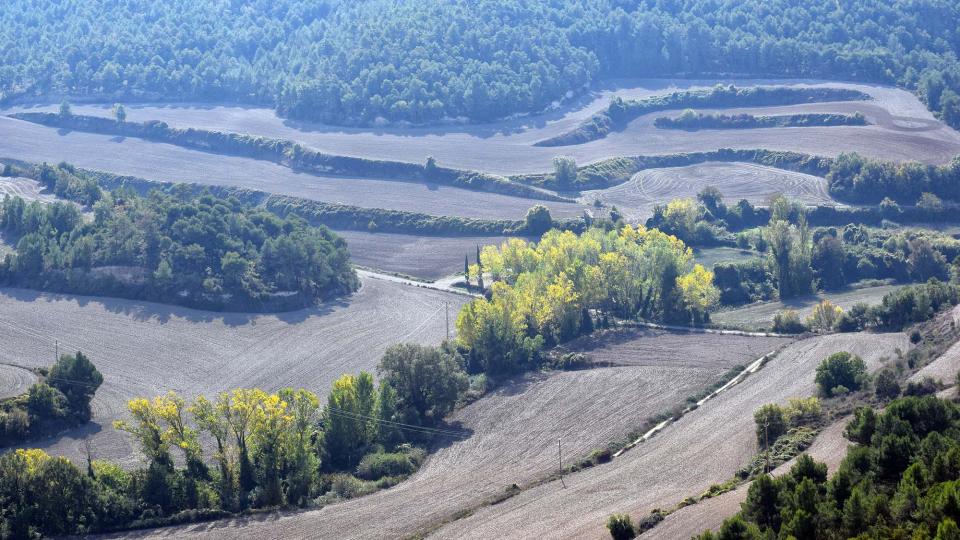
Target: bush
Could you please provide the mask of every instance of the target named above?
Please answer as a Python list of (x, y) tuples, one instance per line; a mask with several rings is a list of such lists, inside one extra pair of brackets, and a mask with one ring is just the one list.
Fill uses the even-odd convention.
[(553, 225), (552, 218), (549, 209), (542, 205), (535, 205), (528, 210), (525, 220), (527, 232), (533, 235), (540, 235), (548, 231)]
[(798, 334), (803, 332), (807, 329), (801, 320), (799, 314), (793, 310), (781, 310), (774, 316), (772, 328), (774, 332), (786, 334)]
[(787, 424), (785, 412), (782, 408), (775, 404), (767, 404), (758, 409), (754, 414), (754, 418), (756, 425), (756, 435), (758, 446), (762, 449), (766, 449), (771, 445), (781, 436), (787, 432)]
[(830, 301), (825, 299), (815, 306), (810, 317), (807, 318), (806, 324), (812, 330), (827, 332), (833, 329), (843, 314), (843, 310), (838, 306), (833, 305)]
[(560, 356), (552, 358), (548, 364), (551, 369), (569, 371), (587, 369), (593, 366), (593, 363), (589, 356), (583, 353), (576, 352), (574, 353), (567, 353)]
[(636, 537), (636, 530), (631, 518), (628, 514), (613, 514), (609, 517), (606, 525), (611, 535), (614, 540), (630, 540)]
[(384, 477), (409, 475), (416, 471), (417, 467), (406, 453), (379, 453), (366, 454), (362, 459), (357, 469), (357, 477), (366, 480), (378, 480)]
[(939, 390), (940, 385), (931, 377), (927, 376), (918, 381), (914, 381), (908, 382), (904, 392), (904, 396), (922, 396), (934, 394)]
[(888, 368), (883, 370), (877, 374), (875, 382), (875, 393), (877, 398), (883, 400), (892, 400), (900, 395), (901, 389), (896, 376), (893, 370)]
[(846, 352), (837, 352), (827, 358), (817, 367), (815, 380), (823, 394), (828, 397), (851, 390), (859, 390), (863, 385), (866, 379), (867, 373), (866, 365), (860, 357)]
[(784, 417), (790, 427), (799, 427), (805, 425), (811, 425), (820, 421), (823, 416), (823, 410), (819, 399), (812, 396), (808, 398), (790, 398), (787, 406), (783, 411)]

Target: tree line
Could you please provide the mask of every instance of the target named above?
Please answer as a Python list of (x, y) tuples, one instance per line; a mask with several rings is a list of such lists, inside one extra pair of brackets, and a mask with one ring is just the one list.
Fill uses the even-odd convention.
[(0, 37), (9, 45), (0, 54), (0, 91), (5, 99), (60, 94), (150, 99), (223, 100), (271, 104), (290, 117), (346, 124), (392, 122), (425, 123), (466, 118), (477, 122), (544, 109), (603, 77), (753, 75), (820, 78), (893, 83), (915, 91), (933, 112), (955, 127), (960, 121), (960, 64), (957, 60), (958, 39), (950, 22), (959, 19), (956, 5), (930, 0), (907, 4), (868, 0), (844, 3), (813, 3), (796, 0), (725, 2), (719, 10), (715, 2), (696, 0), (679, 5), (661, 0), (630, 4), (612, 0), (486, 3), (479, 7), (465, 0), (442, 1), (309, 2), (305, 0), (256, 1), (244, 3), (193, 3), (182, 0), (115, 2), (74, 0), (40, 7), (29, 0), (12, 0), (0, 15)]
[[(28, 202), (19, 197), (6, 197), (0, 208), (0, 227), (16, 245), (15, 253), (7, 254), (0, 264), (0, 282), (43, 289), (92, 294), (109, 294), (210, 308), (295, 308), (354, 291), (359, 286), (343, 240), (324, 227), (314, 227), (297, 217), (281, 218), (270, 212), (240, 202), (237, 198), (203, 194), (195, 197), (186, 186), (174, 187), (169, 194), (154, 190), (144, 197), (126, 188), (109, 193), (100, 189), (92, 178), (66, 164), (52, 166), (43, 163), (34, 176), (57, 194), (82, 203), (92, 210), (92, 216), (84, 215), (83, 208), (72, 202)], [(131, 275), (113, 271), (119, 267)]]

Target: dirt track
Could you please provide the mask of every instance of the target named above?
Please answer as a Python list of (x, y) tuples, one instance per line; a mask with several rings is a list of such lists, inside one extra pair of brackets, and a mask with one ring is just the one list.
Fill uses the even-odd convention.
[(445, 334), (443, 307), (446, 301), (454, 313), (467, 297), (375, 279), (362, 279), (362, 289), (350, 298), (318, 308), (278, 314), (226, 314), (115, 299), (51, 295), (16, 289), (0, 289), (0, 362), (36, 367), (52, 364), (56, 339), (61, 351), (81, 350), (92, 358), (106, 380), (93, 401), (94, 419), (89, 426), (34, 445), (79, 460), (84, 454), (81, 439), (91, 435), (95, 457), (110, 458), (130, 465), (138, 461), (127, 438), (113, 430), (111, 422), (125, 414), (125, 401), (136, 396), (154, 396), (172, 389), (189, 396), (239, 387), (261, 387), (272, 391), (287, 386), (304, 387), (324, 394), (335, 377), (363, 369), (373, 371), (385, 347), (403, 340), (437, 344)]
[[(599, 368), (591, 370), (528, 375), (459, 411), (451, 419), (473, 435), (464, 441), (454, 441), (437, 451), (414, 477), (389, 490), (319, 510), (296, 514), (264, 516), (144, 532), (147, 537), (209, 536), (226, 538), (249, 537), (397, 538), (412, 534), (483, 502), (515, 482), (523, 485), (557, 469), (557, 440), (561, 439), (565, 464), (588, 454), (591, 450), (636, 428), (647, 418), (669, 408), (713, 380), (732, 365), (746, 363), (781, 344), (784, 340), (707, 334), (693, 339), (679, 339), (675, 333), (633, 328), (625, 332), (642, 346), (627, 341), (617, 344), (606, 343), (593, 354), (598, 361), (612, 361), (646, 350), (645, 362), (637, 361), (626, 367)], [(501, 531), (487, 538), (504, 536)]]
[(438, 538), (491, 538), (510, 530), (510, 536), (529, 538), (599, 538), (605, 533), (603, 525), (609, 513), (620, 512), (641, 515), (657, 507), (668, 507), (692, 493), (700, 493), (712, 484), (726, 481), (755, 451), (752, 412), (765, 403), (786, 401), (788, 397), (811, 395), (814, 391), (814, 369), (821, 359), (838, 350), (846, 350), (860, 355), (874, 368), (882, 356), (892, 355), (895, 347), (907, 348), (907, 340), (903, 334), (845, 334), (819, 337), (795, 343), (746, 381), (678, 421), (659, 434), (608, 465), (593, 468), (567, 477), (565, 490), (557, 481), (524, 492), (496, 506), (483, 509), (438, 531)]

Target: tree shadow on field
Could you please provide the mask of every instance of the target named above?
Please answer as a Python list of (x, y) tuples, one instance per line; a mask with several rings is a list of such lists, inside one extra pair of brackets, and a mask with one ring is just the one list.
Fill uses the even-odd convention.
[(121, 143), (125, 141), (127, 137), (118, 135), (109, 139), (112, 142), (117, 143)]
[(31, 289), (13, 288), (1, 288), (0, 296), (24, 303), (43, 301), (50, 303), (59, 302), (74, 302), (82, 308), (96, 304), (106, 311), (128, 317), (135, 321), (144, 322), (153, 320), (165, 324), (174, 318), (196, 323), (212, 323), (219, 322), (229, 327), (238, 327), (256, 323), (257, 319), (274, 317), (287, 324), (298, 324), (315, 317), (322, 317), (350, 306), (351, 297), (334, 299), (317, 306), (290, 311), (276, 312), (226, 312), (202, 310), (168, 304), (109, 297), (98, 297), (39, 291)]

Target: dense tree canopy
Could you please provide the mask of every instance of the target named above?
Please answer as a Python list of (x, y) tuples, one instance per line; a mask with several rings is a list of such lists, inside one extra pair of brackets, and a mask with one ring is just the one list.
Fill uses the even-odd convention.
[(70, 202), (28, 203), (18, 197), (6, 197), (0, 209), (0, 227), (16, 244), (16, 252), (0, 263), (0, 277), (8, 283), (85, 293), (108, 293), (216, 308), (301, 307), (321, 299), (356, 290), (357, 284), (344, 241), (323, 227), (313, 227), (297, 217), (280, 218), (270, 212), (246, 205), (234, 198), (222, 198), (207, 194), (195, 197), (186, 190), (175, 190), (171, 195), (155, 191), (144, 197), (125, 189), (111, 194), (101, 191), (94, 182), (66, 164), (54, 167), (43, 165), (38, 177), (59, 194), (92, 205), (92, 216), (84, 216), (80, 207)]
[(953, 22), (960, 18), (956, 4), (934, 0), (889, 3), (881, 0), (846, 2), (765, 1), (649, 0), (634, 2), (607, 0), (541, 2), (445, 0), (441, 2), (372, 0), (363, 2), (272, 0), (190, 2), (185, 0), (146, 1), (73, 0), (40, 4), (27, 0), (9, 0), (0, 16), (0, 94), (11, 97), (60, 94), (177, 99), (234, 100), (274, 104), (289, 116), (343, 123), (375, 123), (381, 120), (423, 122), (462, 117), (480, 121), (543, 108), (601, 77), (723, 73), (893, 82), (918, 91), (921, 98), (950, 124), (960, 125), (960, 66), (955, 57), (960, 43)]

